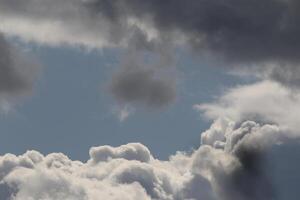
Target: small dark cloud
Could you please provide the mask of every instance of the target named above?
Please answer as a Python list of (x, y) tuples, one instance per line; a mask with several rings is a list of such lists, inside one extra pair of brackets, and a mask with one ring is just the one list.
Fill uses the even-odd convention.
[(12, 92), (20, 90), (23, 90), (26, 85), (25, 81), (24, 81), (16, 71), (15, 67), (15, 60), (13, 59), (16, 59), (12, 49), (6, 41), (2, 35), (0, 35), (0, 56), (1, 54), (0, 61), (0, 92)]
[(9, 44), (0, 32), (0, 95), (16, 95), (25, 93), (31, 90), (36, 73), (37, 67), (36, 63), (32, 62), (25, 56), (13, 46)]
[(148, 68), (141, 63), (137, 61), (132, 60), (126, 63), (113, 75), (109, 86), (109, 90), (112, 95), (116, 100), (122, 104), (126, 104), (141, 105), (151, 108), (163, 107), (175, 101), (176, 95), (176, 84), (173, 78), (172, 79), (167, 76), (160, 73), (161, 69), (157, 69), (152, 67)]

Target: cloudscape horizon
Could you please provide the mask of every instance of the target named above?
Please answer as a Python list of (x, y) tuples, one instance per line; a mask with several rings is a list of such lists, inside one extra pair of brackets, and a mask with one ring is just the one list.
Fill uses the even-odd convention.
[(296, 0), (164, 0), (0, 0), (0, 128), (1, 132), (0, 151), (0, 200), (290, 200), (299, 198), (298, 186), (300, 182), (300, 122), (300, 3)]

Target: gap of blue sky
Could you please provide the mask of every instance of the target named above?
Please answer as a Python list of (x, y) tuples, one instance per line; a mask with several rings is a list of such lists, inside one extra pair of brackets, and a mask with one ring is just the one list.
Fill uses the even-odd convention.
[(164, 159), (177, 151), (187, 151), (198, 147), (200, 142), (200, 132), (209, 127), (210, 122), (203, 120), (199, 113), (192, 109), (194, 104), (208, 102), (220, 94), (223, 90), (240, 82), (237, 77), (229, 75), (221, 67), (214, 67), (195, 61), (183, 51), (178, 50), (177, 61), (179, 76), (178, 86), (179, 90), (176, 102), (172, 105), (162, 110), (151, 111), (146, 109), (138, 111), (121, 123), (114, 114), (116, 104), (107, 92), (105, 88), (111, 74), (117, 67), (119, 51), (115, 50), (90, 51), (70, 48), (52, 48), (23, 44), (23, 47), (32, 52), (43, 65), (41, 74), (32, 95), (19, 104), (12, 113), (2, 115), (0, 122), (0, 129), (2, 136), (0, 143), (0, 154), (9, 153), (20, 154), (29, 149), (34, 149), (46, 154), (52, 152), (62, 152), (74, 159), (86, 160), (88, 150), (91, 146), (108, 145), (116, 146), (130, 142), (140, 142), (146, 145), (157, 158)]

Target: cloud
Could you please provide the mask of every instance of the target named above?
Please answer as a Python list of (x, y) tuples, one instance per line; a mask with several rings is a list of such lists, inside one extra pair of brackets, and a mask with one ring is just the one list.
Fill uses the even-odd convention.
[(134, 60), (127, 63), (123, 66), (116, 72), (113, 75), (109, 85), (109, 90), (112, 95), (118, 102), (122, 104), (141, 105), (151, 108), (163, 107), (175, 101), (176, 95), (176, 84), (175, 80), (168, 75), (164, 75), (161, 69), (151, 67), (147, 67), (141, 63)]
[[(0, 4), (3, 29), (6, 33), (15, 35), (42, 43), (55, 44), (63, 43), (80, 44), (91, 46), (98, 46), (127, 44), (130, 40), (132, 27), (136, 27), (145, 37), (144, 41), (151, 43), (151, 39), (160, 40), (167, 32), (171, 38), (173, 32), (179, 32), (183, 35), (186, 41), (198, 48), (208, 51), (232, 61), (252, 62), (263, 61), (278, 61), (299, 62), (299, 57), (297, 53), (299, 49), (299, 32), (298, 23), (300, 19), (299, 10), (299, 4), (297, 0), (270, 0), (243, 2), (236, 0), (221, 1), (217, 0), (203, 0), (199, 1), (195, 0), (184, 3), (178, 0), (168, 1), (163, 4), (157, 0), (147, 0), (142, 3), (136, 0), (117, 1), (93, 0), (82, 0), (51, 1), (43, 0), (38, 2), (33, 0), (25, 1), (15, 0), (9, 2), (2, 0)], [(51, 32), (56, 34), (49, 34), (45, 38), (45, 32)], [(176, 43), (177, 38), (171, 40)], [(20, 27), (14, 25), (24, 24)]]
[(116, 115), (120, 122), (123, 122), (128, 119), (127, 118), (135, 112), (135, 110), (132, 106), (126, 105), (122, 106), (116, 106), (113, 110), (113, 114)]
[[(231, 200), (270, 199), (273, 195), (272, 184), (264, 172), (264, 162), (260, 159), (264, 154), (265, 150), (274, 144), (268, 139), (280, 134), (279, 128), (275, 125), (260, 125), (255, 122), (247, 121), (240, 126), (233, 128), (231, 132), (223, 132), (225, 140), (219, 141), (224, 143), (224, 148), (216, 148), (212, 145), (207, 145), (203, 139), (200, 147), (190, 154), (179, 152), (164, 162), (153, 157), (147, 147), (138, 143), (132, 143), (116, 147), (106, 146), (94, 147), (90, 148), (90, 159), (86, 162), (70, 160), (67, 156), (61, 153), (53, 153), (45, 156), (36, 151), (29, 151), (22, 155), (7, 154), (0, 157), (0, 188), (1, 196), (7, 196), (6, 200), (25, 200), (29, 199), (54, 200), (70, 199), (75, 200), (95, 200), (101, 198), (116, 200), (123, 199), (133, 200), (138, 199), (180, 200), (184, 199)], [(209, 130), (214, 129), (218, 126), (212, 126)], [(231, 126), (232, 121), (226, 125)]]
[(14, 103), (18, 100), (18, 98), (31, 93), (39, 70), (39, 65), (35, 60), (12, 44), (6, 39), (4, 35), (0, 32), (0, 107), (1, 111), (5, 113), (9, 112), (13, 110)]
[[(192, 0), (187, 3), (179, 0), (169, 1), (162, 4), (159, 0), (147, 0), (142, 2), (135, 0), (116, 1), (96, 0), (79, 0), (53, 1), (43, 0), (39, 1), (31, 0), (24, 2), (20, 0), (7, 1), (1, 0), (0, 5), (1, 29), (5, 34), (19, 37), (24, 40), (52, 46), (67, 45), (91, 48), (119, 47), (138, 52), (149, 51), (159, 55), (167, 60), (173, 60), (168, 55), (174, 55), (173, 49), (178, 45), (183, 46), (189, 46), (193, 53), (201, 57), (209, 57), (211, 61), (221, 61), (221, 65), (234, 66), (233, 70), (256, 67), (259, 74), (267, 74), (265, 77), (287, 85), (299, 85), (299, 58), (298, 54), (300, 46), (298, 21), (300, 21), (299, 6), (298, 0), (257, 0), (251, 1), (229, 0), (225, 1), (217, 0)], [(155, 67), (145, 70), (143, 62), (119, 71), (113, 78), (112, 94), (118, 101), (137, 102), (147, 106), (156, 106), (167, 105), (174, 97), (173, 88), (165, 77), (154, 78), (154, 74), (162, 74)], [(134, 84), (128, 92), (127, 86)], [(160, 63), (162, 68), (165, 63)], [(140, 64), (143, 67), (135, 67)], [(141, 80), (137, 80), (139, 75)]]
[[(276, 198), (276, 191), (271, 180), (266, 171), (265, 157), (269, 149), (283, 142), (282, 137), (299, 137), (300, 98), (299, 91), (289, 87), (299, 84), (299, 38), (300, 4), (295, 0), (255, 0), (251, 1), (231, 0), (192, 0), (187, 3), (179, 0), (161, 2), (157, 0), (139, 1), (135, 0), (115, 1), (93, 0), (70, 0), (62, 1), (54, 0), (28, 1), (14, 0), (10, 1), (0, 0), (1, 31), (6, 35), (19, 37), (23, 40), (53, 46), (66, 45), (84, 46), (89, 48), (121, 47), (129, 50), (129, 56), (125, 54), (125, 61), (121, 61), (119, 70), (113, 75), (109, 85), (109, 91), (121, 105), (138, 105), (161, 108), (174, 102), (176, 94), (176, 80), (165, 66), (173, 65), (173, 49), (178, 45), (188, 45), (197, 55), (209, 57), (240, 69), (252, 67), (259, 70), (267, 80), (249, 85), (236, 87), (226, 92), (220, 99), (213, 103), (196, 105), (207, 117), (214, 120), (212, 126), (201, 135), (201, 146), (190, 154), (179, 152), (165, 161), (155, 159), (147, 148), (141, 144), (129, 144), (118, 147), (104, 146), (90, 148), (90, 158), (87, 162), (75, 161), (60, 153), (45, 155), (35, 151), (29, 151), (22, 155), (7, 154), (0, 157), (0, 195), (10, 200), (28, 200), (32, 199), (51, 200), (74, 200), (123, 199), (133, 200), (137, 199), (178, 200), (186, 199), (225, 200), (263, 200)], [(1, 35), (0, 40), (0, 52), (2, 56), (0, 61), (0, 93), (18, 93), (31, 87), (31, 78), (24, 77), (19, 64), (24, 62)], [(149, 63), (144, 58), (153, 59), (157, 54), (161, 57)], [(143, 52), (150, 53), (143, 56)]]
[[(130, 37), (130, 35), (136, 32), (131, 29), (139, 25), (126, 17), (121, 22), (119, 22), (109, 19), (107, 9), (110, 3), (107, 3), (107, 7), (103, 8), (93, 1), (77, 0), (67, 0), (63, 2), (59, 1), (60, 0), (50, 1), (45, 0), (39, 1), (31, 0), (24, 2), (17, 0), (8, 2), (4, 0), (0, 0), (1, 10), (1, 30), (5, 33), (10, 35), (17, 36), (26, 41), (31, 41), (52, 46), (66, 45), (84, 46), (91, 48), (98, 48), (118, 46), (126, 46)], [(139, 28), (142, 30), (145, 28)], [(98, 11), (99, 8), (101, 12)]]
[[(300, 113), (298, 109), (300, 106), (299, 91), (282, 85), (273, 81), (263, 81), (247, 85), (236, 86), (228, 90), (220, 97), (215, 102), (204, 104), (195, 105), (194, 108), (200, 111), (207, 118), (213, 120), (212, 126), (201, 134), (201, 145), (198, 152), (202, 152), (201, 150), (208, 144), (207, 150), (203, 150), (203, 155), (198, 160), (199, 166), (203, 165), (202, 157), (210, 158), (206, 169), (213, 184), (213, 188), (216, 188), (217, 194), (221, 194), (220, 199), (246, 199), (278, 199), (277, 194), (281, 193), (281, 184), (275, 182), (268, 167), (272, 166), (269, 162), (268, 158), (276, 156), (274, 153), (270, 156), (270, 152), (277, 148), (277, 154), (279, 149), (289, 146), (286, 141), (294, 140), (299, 138), (299, 127), (296, 119)], [(218, 157), (224, 157), (225, 161), (220, 160), (213, 158), (219, 154), (223, 155)], [(282, 165), (278, 159), (274, 165)], [(293, 184), (288, 181), (282, 184)], [(216, 150), (211, 151), (211, 147)]]
[[(213, 181), (221, 195), (220, 199), (240, 199), (244, 200), (257, 199), (273, 199), (275, 194), (273, 187), (272, 182), (267, 175), (266, 171), (265, 158), (267, 150), (280, 141), (281, 131), (277, 126), (268, 124), (262, 125), (252, 121), (246, 121), (239, 125), (235, 122), (229, 120), (225, 121), (217, 120), (208, 130), (201, 135), (202, 146), (208, 145), (220, 150), (211, 151), (209, 147), (200, 147), (198, 151), (204, 154), (197, 159), (198, 164), (196, 169), (199, 170), (203, 164), (202, 157), (209, 157), (209, 162), (205, 164), (211, 179), (216, 179)], [(217, 131), (222, 137), (216, 138), (215, 134)]]
[[(298, 90), (294, 90), (272, 81), (263, 81), (256, 83), (242, 86), (238, 86), (228, 91), (215, 102), (212, 103), (195, 105), (195, 108), (203, 112), (206, 117), (213, 119), (221, 118), (225, 119), (227, 118), (234, 121), (252, 120), (263, 123), (271, 123), (278, 124), (282, 129), (286, 130), (286, 134), (290, 137), (299, 137), (299, 124), (297, 120), (300, 116), (300, 95)], [(216, 131), (214, 138), (215, 137), (220, 137)]]
[(112, 148), (114, 147), (108, 146), (94, 147), (90, 149), (90, 154), (91, 160), (93, 163), (97, 163), (103, 161), (107, 161), (110, 159), (123, 158), (129, 160), (136, 160), (142, 162), (148, 162), (152, 159), (153, 159), (148, 148), (138, 143), (129, 143), (131, 144), (124, 145), (117, 148)]

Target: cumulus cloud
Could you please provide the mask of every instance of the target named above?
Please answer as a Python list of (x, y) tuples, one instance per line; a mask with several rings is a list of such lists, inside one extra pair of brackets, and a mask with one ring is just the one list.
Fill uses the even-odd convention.
[[(239, 125), (235, 122), (227, 120), (217, 120), (208, 130), (201, 135), (202, 145), (208, 145), (220, 150), (213, 151), (213, 153), (221, 154), (224, 160), (220, 163), (218, 160), (214, 160), (214, 155), (211, 156), (208, 169), (211, 177), (216, 178), (215, 183), (217, 188), (222, 195), (220, 199), (273, 199), (275, 196), (275, 192), (273, 188), (272, 182), (265, 171), (266, 169), (264, 158), (267, 150), (280, 141), (282, 133), (278, 126), (269, 124), (261, 125), (252, 121), (246, 121)], [(218, 165), (220, 171), (225, 174), (219, 174), (220, 172), (215, 170)], [(216, 131), (220, 136), (222, 133), (222, 137), (215, 137)], [(203, 162), (199, 156), (198, 162)], [(205, 154), (212, 152), (206, 150)], [(231, 157), (227, 158), (229, 154)], [(203, 147), (198, 148), (202, 149)]]
[(90, 156), (92, 160), (92, 162), (97, 163), (103, 161), (107, 161), (110, 159), (123, 158), (129, 160), (135, 160), (143, 162), (149, 162), (152, 158), (152, 157), (149, 150), (144, 146), (138, 143), (129, 143), (131, 144), (124, 145), (117, 148), (112, 148), (114, 147), (108, 146), (94, 147), (90, 149)]
[(272, 185), (262, 169), (263, 162), (260, 158), (265, 150), (275, 143), (270, 142), (269, 138), (280, 136), (280, 129), (275, 125), (260, 125), (252, 121), (247, 121), (239, 126), (231, 127), (232, 122), (222, 125), (230, 127), (231, 132), (221, 132), (224, 136), (222, 140), (215, 139), (214, 145), (217, 141), (224, 143), (223, 148), (217, 148), (213, 145), (207, 144), (203, 138), (206, 137), (216, 129), (217, 125), (212, 126), (202, 138), (202, 145), (190, 155), (180, 151), (164, 162), (153, 157), (147, 147), (138, 143), (131, 143), (117, 147), (106, 146), (94, 147), (90, 148), (90, 159), (86, 162), (74, 161), (61, 153), (53, 153), (45, 156), (35, 151), (29, 151), (22, 155), (7, 154), (0, 157), (0, 195), (8, 200), (27, 200), (31, 199), (52, 200), (68, 199), (73, 200), (94, 200), (101, 198), (118, 200), (123, 199), (133, 200), (138, 199), (177, 200), (190, 199), (199, 200), (203, 199), (210, 200), (250, 200), (255, 199), (260, 200), (273, 198)]
[[(221, 118), (225, 119), (227, 118), (234, 121), (252, 120), (264, 123), (268, 122), (278, 124), (281, 128), (286, 130), (286, 135), (298, 137), (299, 135), (299, 125), (298, 120), (300, 116), (300, 95), (298, 91), (281, 85), (275, 82), (269, 81), (262, 81), (254, 84), (239, 86), (229, 90), (215, 102), (212, 103), (195, 105), (194, 107), (204, 113), (207, 118), (214, 119)], [(216, 131), (213, 137), (220, 137)]]
[[(299, 91), (282, 85), (273, 81), (262, 81), (256, 83), (234, 87), (228, 90), (219, 98), (215, 102), (204, 104), (195, 105), (194, 108), (200, 111), (207, 118), (213, 120), (212, 126), (201, 134), (201, 145), (199, 150), (204, 148), (207, 145), (217, 150), (223, 154), (230, 155), (234, 162), (228, 162), (236, 167), (229, 167), (229, 171), (224, 172), (227, 176), (220, 175), (218, 171), (214, 171), (213, 159), (210, 164), (209, 171), (211, 177), (217, 176), (218, 178), (213, 182), (223, 199), (277, 199), (278, 185), (275, 189), (274, 182), (270, 176), (266, 162), (269, 151), (275, 147), (279, 149), (287, 144), (285, 143), (291, 139), (299, 138), (299, 127), (297, 121), (300, 113), (298, 109), (300, 106)], [(225, 164), (217, 162), (217, 166), (221, 166), (220, 171), (227, 169)], [(285, 184), (292, 184), (289, 181)], [(199, 159), (200, 164), (203, 159)], [(273, 157), (277, 155), (272, 154)]]

